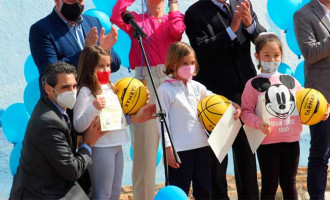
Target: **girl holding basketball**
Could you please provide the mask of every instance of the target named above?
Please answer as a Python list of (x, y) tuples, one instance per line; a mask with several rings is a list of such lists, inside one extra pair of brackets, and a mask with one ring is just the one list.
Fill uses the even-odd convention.
[[(180, 162), (176, 163), (171, 145), (166, 131), (165, 134), (165, 142), (167, 159), (169, 167), (169, 181), (170, 185), (174, 185), (180, 187), (187, 195), (192, 181), (194, 199), (211, 199), (211, 186), (210, 157), (210, 150), (204, 128), (199, 121), (197, 113), (197, 105), (203, 98), (214, 93), (207, 90), (205, 86), (191, 79), (199, 68), (194, 50), (187, 44), (183, 42), (175, 42), (169, 48), (166, 59), (165, 68), (166, 80), (161, 84), (157, 90), (162, 108), (166, 113), (166, 121), (173, 140), (173, 144), (178, 152), (180, 158)], [(239, 105), (233, 104), (237, 110), (233, 119), (238, 119), (241, 111)]]
[[(255, 42), (255, 46), (256, 50), (255, 55), (259, 62), (258, 68), (261, 68), (261, 74), (249, 80), (246, 85), (242, 97), (242, 113), (241, 118), (246, 125), (254, 129), (246, 134), (255, 134), (254, 130), (258, 129), (266, 135), (261, 144), (257, 150), (257, 154), (262, 177), (262, 182), (261, 199), (274, 199), (278, 186), (279, 181), (284, 199), (298, 199), (296, 187), (296, 178), (300, 151), (299, 142), (302, 126), (295, 102), (295, 93), (302, 89), (300, 83), (293, 77), (289, 75), (280, 74), (277, 70), (282, 60), (283, 51), (280, 39), (274, 33), (261, 33)], [(326, 114), (325, 118), (329, 117)]]
[(121, 121), (123, 124), (122, 128), (111, 129), (101, 137), (94, 146), (92, 150), (92, 157), (93, 163), (90, 169), (92, 188), (92, 199), (119, 199), (121, 190), (121, 184), (123, 172), (123, 156), (122, 145), (129, 141), (125, 126), (125, 117), (128, 123), (132, 123), (143, 122), (152, 119), (156, 109), (155, 105), (144, 105), (136, 114), (132, 115), (124, 116), (117, 96), (115, 93), (115, 89), (110, 80), (111, 68), (110, 70), (111, 59), (110, 55), (100, 46), (87, 46), (82, 52), (79, 60), (78, 71), (78, 94), (76, 102), (73, 109), (73, 119), (74, 127), (77, 132), (84, 132), (95, 117), (100, 115), (103, 108), (108, 107), (110, 103), (112, 109), (107, 111), (107, 115), (110, 115), (114, 118), (120, 118), (116, 121)]

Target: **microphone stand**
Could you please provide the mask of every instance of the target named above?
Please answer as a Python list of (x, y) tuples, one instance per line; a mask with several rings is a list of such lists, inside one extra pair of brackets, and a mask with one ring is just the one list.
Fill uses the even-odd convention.
[(164, 162), (165, 178), (165, 186), (169, 185), (168, 168), (165, 145), (165, 135), (164, 128), (165, 126), (172, 147), (174, 156), (177, 164), (178, 162), (179, 164), (179, 158), (177, 153), (173, 145), (173, 144), (169, 130), (169, 129), (165, 120), (166, 114), (166, 112), (162, 109), (158, 95), (155, 86), (151, 72), (150, 67), (142, 42), (142, 38), (139, 32), (134, 30), (133, 35), (133, 37), (137, 39), (139, 44), (146, 64), (147, 70), (151, 80), (152, 85), (156, 98), (158, 105), (160, 110), (159, 111), (156, 115), (159, 120), (161, 124), (161, 135), (162, 139), (163, 157)]

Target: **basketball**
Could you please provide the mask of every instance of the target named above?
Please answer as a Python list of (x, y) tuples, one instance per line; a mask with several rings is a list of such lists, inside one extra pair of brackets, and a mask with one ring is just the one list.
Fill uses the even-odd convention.
[(317, 90), (309, 88), (306, 88), (301, 90), (296, 93), (296, 103), (297, 107), (301, 120), (302, 123), (308, 125), (312, 125), (316, 124), (322, 120), (327, 111), (327, 102), (325, 98), (322, 93)]
[(117, 90), (117, 95), (122, 108), (124, 113), (127, 114), (135, 114), (140, 108), (146, 104), (147, 100), (147, 91), (146, 87), (142, 84), (142, 82), (137, 79), (129, 77), (128, 77), (118, 80), (115, 84), (115, 86), (118, 91)]
[(227, 109), (231, 103), (226, 97), (219, 95), (211, 95), (206, 97), (199, 102), (199, 104), (197, 108), (198, 112), (198, 116), (200, 121), (204, 126), (205, 130), (212, 131)]

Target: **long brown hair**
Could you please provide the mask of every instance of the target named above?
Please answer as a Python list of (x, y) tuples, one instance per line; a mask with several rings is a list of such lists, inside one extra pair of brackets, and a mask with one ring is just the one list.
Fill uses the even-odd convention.
[(187, 43), (179, 41), (171, 44), (168, 50), (166, 59), (165, 64), (165, 69), (164, 73), (167, 75), (172, 74), (172, 75), (177, 72), (178, 67), (180, 67), (180, 65), (184, 57), (189, 55), (192, 52), (195, 58), (195, 76), (199, 69), (199, 67), (196, 55), (192, 47), (187, 44)]
[[(99, 82), (96, 74), (95, 71), (101, 56), (109, 56), (111, 61), (112, 59), (109, 53), (100, 46), (96, 45), (92, 46), (89, 46), (85, 47), (80, 56), (78, 66), (78, 89), (82, 88), (83, 87), (88, 87), (91, 91), (92, 95), (96, 98), (96, 95), (102, 94), (101, 85)], [(114, 89), (110, 81), (109, 82), (110, 85), (114, 91)]]

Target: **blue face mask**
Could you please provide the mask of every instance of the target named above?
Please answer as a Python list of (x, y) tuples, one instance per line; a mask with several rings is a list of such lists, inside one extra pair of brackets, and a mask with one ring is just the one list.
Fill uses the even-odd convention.
[(260, 64), (263, 70), (265, 70), (267, 72), (272, 73), (276, 71), (277, 71), (278, 68), (281, 62), (265, 62), (260, 60)]

